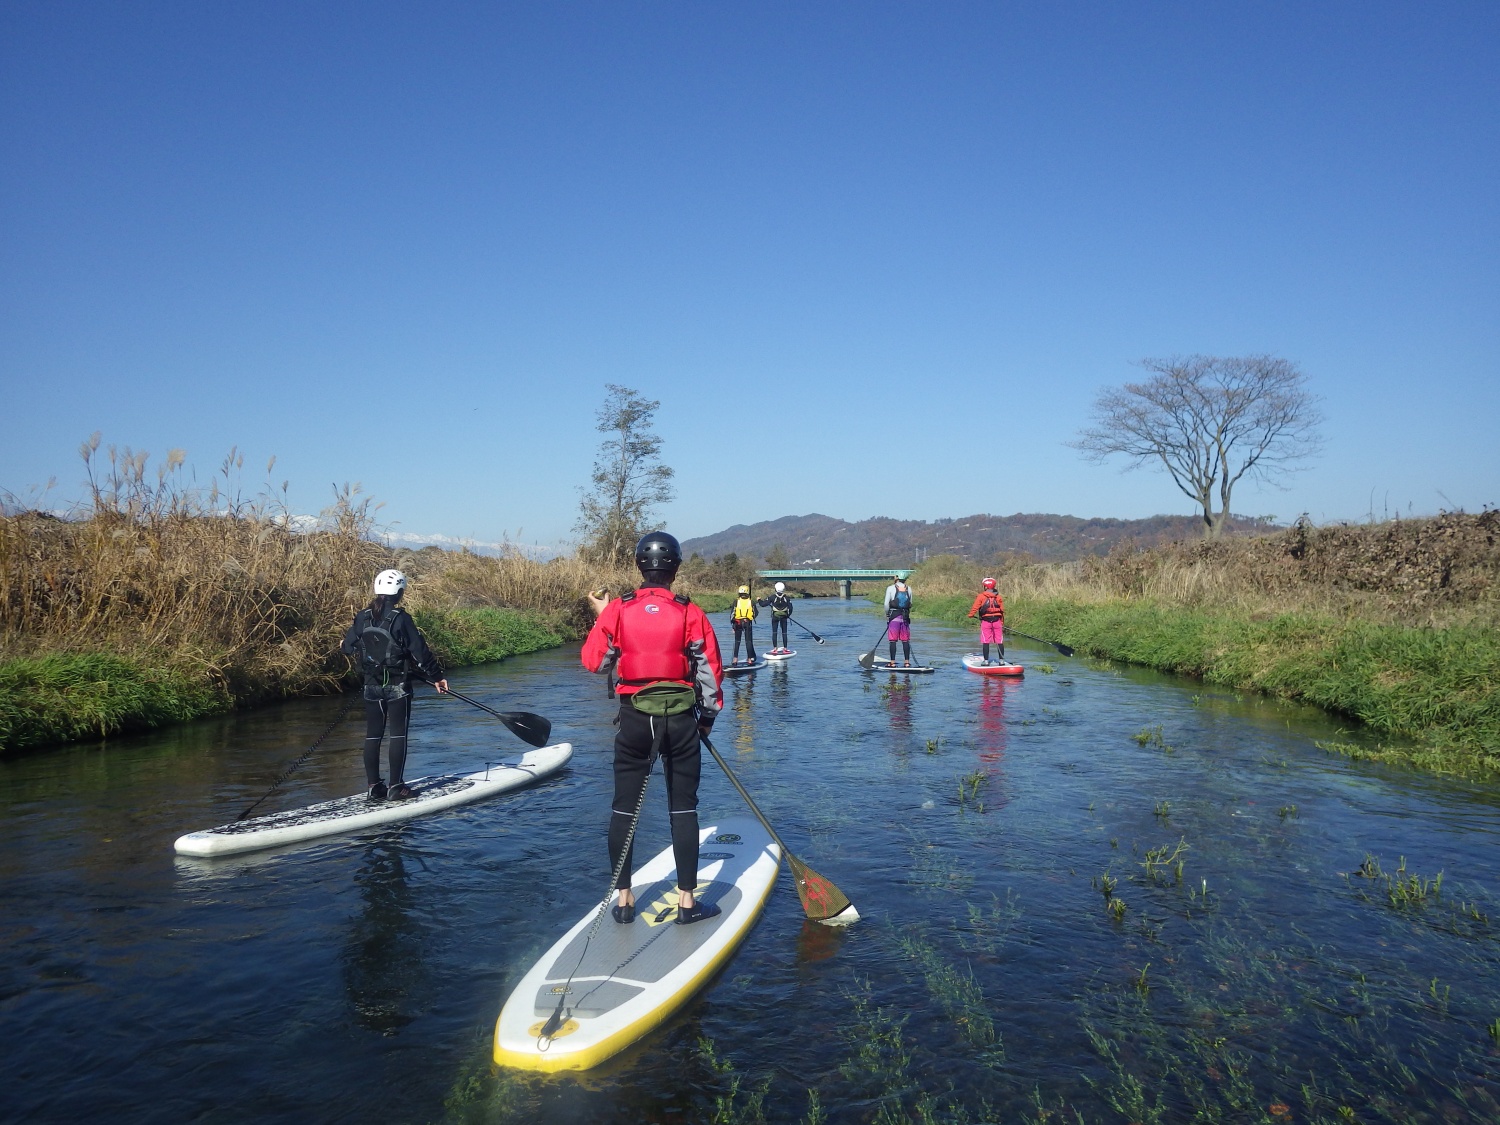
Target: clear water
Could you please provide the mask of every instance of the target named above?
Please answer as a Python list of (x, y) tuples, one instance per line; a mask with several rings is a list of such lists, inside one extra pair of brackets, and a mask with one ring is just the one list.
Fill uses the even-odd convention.
[[(568, 1077), (497, 1073), (488, 1061), (491, 1028), (511, 982), (603, 893), (612, 707), (569, 649), (459, 673), (454, 686), (497, 706), (543, 712), (578, 750), (567, 772), (531, 790), (390, 829), (240, 859), (184, 862), (170, 848), (178, 833), (231, 820), (337, 714), (338, 700), (302, 701), (110, 745), (68, 748), (0, 763), (3, 970), (0, 975), (0, 1120), (145, 1122), (522, 1121), (1106, 1121), (1492, 1121), (1500, 1118), (1499, 790), (1331, 758), (1314, 745), (1337, 725), (1311, 711), (1208, 691), (1181, 680), (1011, 647), (1029, 667), (1024, 682), (995, 681), (962, 670), (970, 633), (918, 620), (917, 655), (942, 667), (924, 678), (862, 673), (853, 661), (881, 628), (869, 607), (827, 601), (798, 607), (827, 646), (800, 637), (796, 659), (730, 683), (716, 742), (794, 850), (853, 897), (865, 919), (845, 932), (805, 922), (786, 875), (750, 938), (718, 979), (669, 1025), (597, 1071)], [(468, 770), (522, 748), (497, 722), (459, 702), (421, 700), (410, 773)], [(353, 719), (264, 808), (290, 808), (359, 789), (358, 730)], [(700, 794), (703, 820), (743, 810), (711, 762)], [(652, 855), (667, 843), (659, 779), (648, 798), (640, 852)]]

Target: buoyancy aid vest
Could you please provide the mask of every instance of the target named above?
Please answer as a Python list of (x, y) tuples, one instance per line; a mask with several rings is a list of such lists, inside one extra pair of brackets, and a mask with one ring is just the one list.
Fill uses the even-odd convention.
[(613, 644), (620, 652), (617, 667), (619, 683), (634, 686), (666, 680), (692, 684), (692, 667), (688, 656), (687, 610), (690, 600), (685, 594), (672, 595), (666, 589), (652, 589), (622, 593), (618, 632), (613, 639)]
[(755, 609), (753, 600), (748, 597), (741, 597), (736, 601), (733, 611), (732, 618), (736, 621), (752, 621), (755, 616)]
[(986, 590), (982, 592), (983, 601), (979, 609), (979, 615), (982, 620), (998, 620), (1003, 619), (1003, 600), (998, 592)]
[(774, 617), (789, 617), (793, 607), (791, 598), (784, 594), (775, 594), (768, 601)]

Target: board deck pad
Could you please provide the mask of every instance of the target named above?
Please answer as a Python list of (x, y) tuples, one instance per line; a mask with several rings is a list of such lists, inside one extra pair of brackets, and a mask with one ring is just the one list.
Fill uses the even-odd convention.
[(905, 674), (928, 674), (936, 671), (935, 666), (927, 666), (915, 665), (908, 667), (903, 666), (901, 662), (891, 662), (886, 658), (882, 657), (876, 659), (869, 671), (881, 672), (880, 671)]
[(572, 745), (561, 743), (506, 759), (474, 774), (426, 776), (409, 781), (417, 796), (405, 801), (372, 801), (363, 793), (251, 818), (187, 834), (175, 840), (174, 850), (181, 855), (205, 857), (231, 855), (393, 823), (485, 799), (528, 784), (559, 770), (572, 756)]
[(1001, 676), (1022, 676), (1024, 672), (1024, 666), (1007, 661), (997, 665), (986, 665), (981, 654), (969, 653), (962, 658), (963, 665), (973, 672), (984, 675)]
[[(494, 1058), (502, 1066), (544, 1071), (590, 1068), (619, 1052), (665, 1021), (684, 1005), (733, 953), (756, 920), (774, 883), (780, 866), (779, 850), (757, 820), (734, 816), (702, 830), (696, 896), (721, 908), (720, 916), (686, 926), (676, 924), (677, 878), (670, 846), (635, 873), (633, 882), (637, 911), (634, 923), (616, 924), (607, 908), (595, 928), (596, 905), (543, 955), (512, 990), (495, 1025)], [(563, 998), (562, 1026), (551, 1040), (542, 1040), (541, 1031)]]
[(724, 664), (724, 673), (728, 675), (741, 674), (761, 670), (768, 666), (768, 662), (764, 656), (759, 656), (755, 664)]
[(787, 660), (797, 655), (797, 650), (787, 649), (779, 651), (769, 651), (763, 654), (764, 659), (768, 661), (782, 661)]

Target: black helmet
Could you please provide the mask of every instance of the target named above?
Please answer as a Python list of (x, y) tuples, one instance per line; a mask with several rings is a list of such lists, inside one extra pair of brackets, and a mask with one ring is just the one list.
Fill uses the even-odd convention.
[(679, 542), (674, 536), (662, 531), (655, 531), (647, 534), (640, 539), (635, 549), (635, 562), (641, 571), (664, 570), (675, 570), (681, 563), (681, 550)]

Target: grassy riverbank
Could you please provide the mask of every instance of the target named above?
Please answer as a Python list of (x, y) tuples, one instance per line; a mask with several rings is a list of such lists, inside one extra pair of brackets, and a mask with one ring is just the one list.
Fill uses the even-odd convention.
[[(1488, 513), (1362, 528), (1298, 529), (1259, 539), (1121, 552), (1093, 563), (1014, 567), (1000, 575), (1011, 627), (1071, 645), (1083, 653), (1200, 678), (1209, 683), (1307, 702), (1359, 722), (1393, 742), (1376, 748), (1331, 743), (1328, 747), (1355, 756), (1405, 762), (1440, 772), (1500, 772), (1500, 633), (1495, 596), (1497, 518)], [(981, 575), (979, 568), (952, 557), (927, 563), (913, 578), (918, 613), (963, 624)]]
[[(446, 667), (489, 662), (579, 639), (591, 620), (583, 594), (602, 585), (618, 591), (635, 586), (634, 570), (602, 568), (570, 557), (539, 561), (515, 551), (496, 557), (430, 547), (417, 551), (392, 548), (377, 541), (368, 502), (347, 489), (312, 527), (290, 516), (272, 495), (246, 501), (228, 491), (237, 464), (226, 460), (224, 487), (186, 487), (180, 455), (170, 454), (160, 472), (147, 473), (145, 456), (109, 449), (107, 465), (95, 442), (84, 449), (93, 502), (70, 519), (32, 510), (0, 516), (0, 753), (148, 729), (291, 696), (339, 692), (354, 684), (349, 662), (337, 648), (355, 612), (368, 601), (370, 577), (387, 566), (405, 570), (411, 582), (406, 604)], [(710, 609), (728, 608), (730, 598), (683, 583), (683, 588)]]

